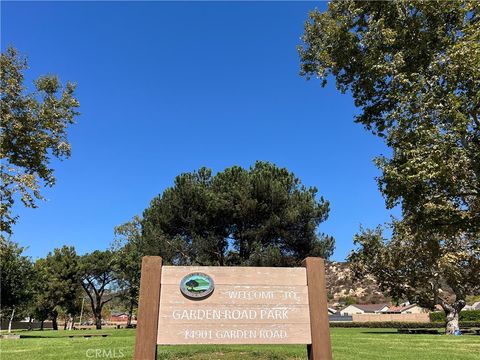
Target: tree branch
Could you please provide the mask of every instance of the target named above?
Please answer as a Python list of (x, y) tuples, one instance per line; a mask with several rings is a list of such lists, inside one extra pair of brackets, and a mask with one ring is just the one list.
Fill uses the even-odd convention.
[(115, 296), (111, 296), (110, 298), (106, 300), (101, 303), (102, 307), (104, 307), (102, 306), (115, 298)]

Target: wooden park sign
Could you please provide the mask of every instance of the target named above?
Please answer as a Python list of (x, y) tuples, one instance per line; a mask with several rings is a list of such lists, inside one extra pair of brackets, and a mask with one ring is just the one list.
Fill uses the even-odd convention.
[(332, 360), (325, 284), (324, 259), (310, 257), (304, 260), (303, 267), (292, 268), (252, 267), (167, 266), (162, 266), (162, 259), (158, 257), (144, 257), (142, 263), (140, 294), (135, 351), (135, 360), (152, 360), (156, 358), (157, 345), (197, 344), (307, 344), (309, 360)]

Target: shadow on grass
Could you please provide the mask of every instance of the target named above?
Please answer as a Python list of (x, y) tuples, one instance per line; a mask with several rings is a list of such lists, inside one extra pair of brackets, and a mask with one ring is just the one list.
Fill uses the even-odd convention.
[[(389, 335), (394, 334), (400, 334), (396, 331), (363, 331), (360, 333), (365, 334), (391, 334)], [(408, 335), (410, 334), (405, 334)]]
[(363, 331), (360, 333), (365, 334), (388, 334), (393, 335), (391, 334), (402, 335), (407, 335), (411, 336), (420, 335), (430, 335), (435, 336), (442, 335), (442, 333), (435, 334), (429, 333), (410, 333), (412, 334), (406, 333), (400, 333), (396, 331)]
[(81, 334), (75, 333), (70, 335), (70, 334), (51, 336), (39, 334), (28, 334), (22, 333), (21, 335), (20, 333), (21, 339), (49, 339), (70, 338), (88, 338), (99, 337), (104, 338), (108, 336), (108, 333), (105, 337), (103, 334), (93, 334), (95, 335)]
[[(48, 336), (33, 334), (28, 334), (23, 333), (19, 334), (21, 337), (21, 339), (34, 338), (59, 338), (57, 337)], [(67, 337), (66, 335), (65, 337)]]

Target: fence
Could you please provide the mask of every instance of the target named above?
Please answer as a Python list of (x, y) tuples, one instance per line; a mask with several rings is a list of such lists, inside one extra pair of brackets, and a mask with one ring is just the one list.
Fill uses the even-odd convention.
[[(30, 322), (13, 321), (12, 324), (12, 330), (33, 329), (40, 329), (41, 325), (41, 323), (40, 322), (36, 322), (28, 323)], [(1, 324), (1, 329), (3, 330), (7, 330), (8, 328), (9, 322), (7, 321), (2, 321)], [(50, 322), (44, 322), (44, 329), (52, 329), (52, 323)]]
[(421, 322), (426, 323), (430, 322), (429, 313), (419, 313), (417, 314), (353, 314), (352, 317), (353, 322)]
[(352, 320), (352, 316), (346, 316), (334, 314), (335, 315), (329, 315), (329, 321), (332, 322), (351, 322)]

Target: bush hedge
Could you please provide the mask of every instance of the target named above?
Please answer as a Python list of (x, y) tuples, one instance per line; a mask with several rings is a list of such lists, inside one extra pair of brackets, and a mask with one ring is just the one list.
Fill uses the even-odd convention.
[[(349, 328), (408, 328), (444, 328), (445, 324), (440, 322), (432, 322), (428, 323), (420, 322), (330, 322), (330, 327)], [(480, 322), (470, 321), (460, 321), (460, 327), (480, 327)]]
[[(459, 317), (460, 321), (467, 321), (480, 322), (480, 310), (466, 310), (460, 312), (460, 316)], [(432, 312), (429, 314), (431, 322), (439, 322), (444, 323), (445, 321), (445, 313), (443, 312)]]

